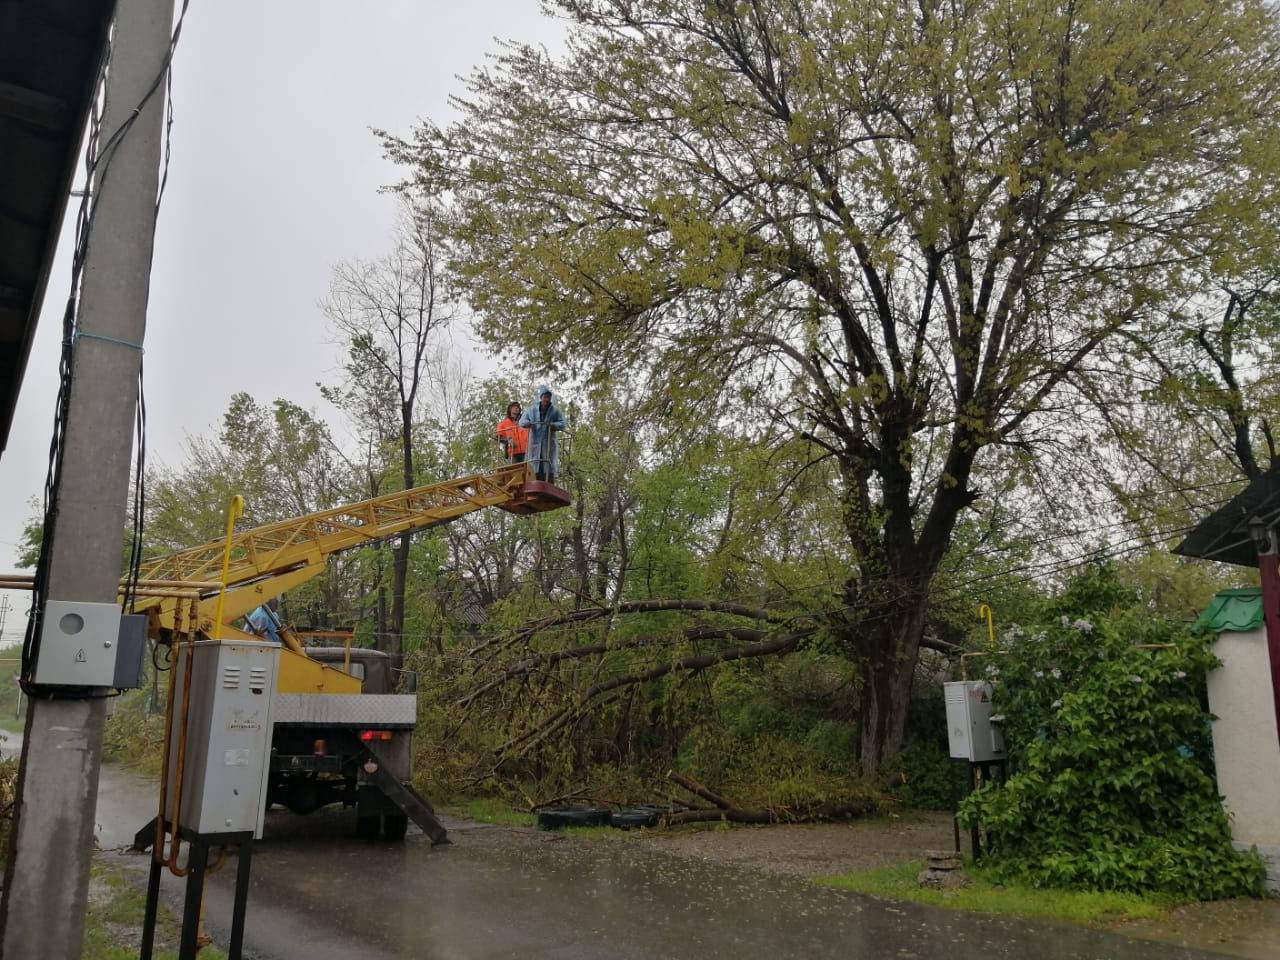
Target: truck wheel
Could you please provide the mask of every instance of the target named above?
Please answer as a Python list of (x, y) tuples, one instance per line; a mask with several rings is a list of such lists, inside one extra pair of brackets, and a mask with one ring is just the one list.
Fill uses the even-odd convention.
[(388, 814), (383, 817), (383, 835), (385, 840), (389, 842), (399, 842), (403, 840), (406, 834), (408, 825), (408, 817), (403, 814)]
[(380, 819), (376, 814), (371, 816), (358, 816), (356, 820), (356, 834), (359, 839), (363, 841), (375, 841), (379, 833)]

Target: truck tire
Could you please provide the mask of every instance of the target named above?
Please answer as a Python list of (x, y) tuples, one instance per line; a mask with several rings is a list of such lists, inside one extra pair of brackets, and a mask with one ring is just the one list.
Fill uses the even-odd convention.
[(408, 825), (408, 816), (403, 814), (388, 814), (383, 817), (382, 831), (384, 839), (389, 842), (401, 842), (405, 837)]
[(659, 811), (640, 807), (612, 812), (610, 819), (610, 825), (616, 828), (625, 829), (644, 827), (655, 827), (659, 822), (662, 815)]
[(573, 826), (609, 826), (611, 810), (607, 807), (584, 807), (548, 808), (537, 813), (536, 821), (539, 828), (549, 830)]
[(380, 826), (380, 817), (377, 815), (369, 816), (357, 816), (356, 823), (356, 833), (358, 838), (363, 841), (372, 841), (377, 839)]

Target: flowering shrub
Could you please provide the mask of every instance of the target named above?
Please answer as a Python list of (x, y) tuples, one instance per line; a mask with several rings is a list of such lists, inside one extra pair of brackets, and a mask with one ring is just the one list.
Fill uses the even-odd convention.
[(989, 658), (988, 677), (994, 682), (993, 709), (1002, 716), (1008, 762), (1008, 780), (991, 784), (961, 802), (961, 820), (984, 825), (989, 835), (986, 862), (1006, 877), (1051, 887), (1161, 893), (1182, 899), (1216, 899), (1262, 892), (1263, 867), (1257, 855), (1236, 853), (1217, 791), (1211, 753), (1210, 718), (1203, 700), (1205, 672), (1215, 664), (1208, 636), (1195, 636), (1182, 626), (1149, 619), (1132, 609), (1117, 611), (1128, 598), (1105, 567), (1079, 580), (1036, 629), (1012, 628), (1002, 641), (1009, 655)]

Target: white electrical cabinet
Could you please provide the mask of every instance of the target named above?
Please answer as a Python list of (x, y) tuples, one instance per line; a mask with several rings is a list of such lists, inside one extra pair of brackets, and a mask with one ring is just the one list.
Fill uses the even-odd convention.
[(944, 683), (945, 704), (948, 733), (950, 758), (965, 759), (971, 762), (989, 762), (1006, 758), (1002, 733), (992, 721), (991, 683), (981, 680), (968, 680)]
[[(270, 759), (273, 710), (280, 646), (272, 642), (238, 641), (205, 641), (180, 646), (175, 662), (174, 715), (168, 763), (165, 817), (185, 830), (202, 835), (252, 831), (255, 838), (261, 837)], [(184, 696), (187, 656), (191, 657), (190, 686)], [(183, 702), (187, 703), (185, 738), (181, 738)], [(185, 740), (181, 770), (178, 765), (179, 743)]]

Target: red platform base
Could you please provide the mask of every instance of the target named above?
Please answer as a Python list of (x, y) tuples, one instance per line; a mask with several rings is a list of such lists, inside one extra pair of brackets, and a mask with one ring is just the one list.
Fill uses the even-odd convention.
[(519, 494), (510, 501), (497, 505), (502, 509), (512, 513), (525, 514), (548, 511), (566, 506), (571, 503), (571, 495), (567, 490), (545, 481), (529, 480), (522, 485)]

